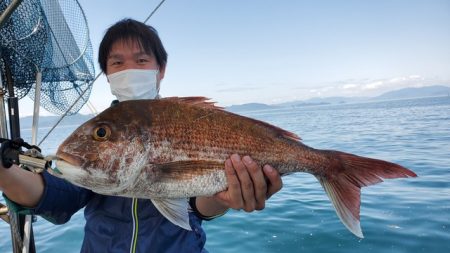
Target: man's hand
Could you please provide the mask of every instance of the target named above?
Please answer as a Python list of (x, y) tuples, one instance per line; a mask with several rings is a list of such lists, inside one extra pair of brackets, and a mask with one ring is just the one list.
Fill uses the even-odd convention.
[(238, 210), (242, 209), (248, 212), (264, 209), (266, 200), (282, 188), (282, 182), (279, 173), (269, 165), (266, 165), (262, 168), (248, 156), (245, 156), (241, 159), (240, 155), (234, 154), (225, 162), (225, 171), (228, 183), (228, 189), (225, 191), (217, 193), (214, 197), (218, 202), (227, 207)]

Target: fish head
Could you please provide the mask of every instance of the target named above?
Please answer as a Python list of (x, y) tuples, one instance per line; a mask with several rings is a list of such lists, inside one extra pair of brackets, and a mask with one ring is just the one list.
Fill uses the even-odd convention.
[(62, 178), (76, 185), (87, 188), (99, 193), (112, 194), (119, 192), (130, 185), (138, 175), (139, 169), (146, 165), (147, 160), (146, 143), (149, 137), (147, 133), (143, 130), (143, 123), (128, 113), (124, 113), (124, 109), (118, 105), (108, 109), (92, 119), (88, 121), (75, 130), (59, 147), (56, 154), (56, 169), (50, 172), (56, 176)]

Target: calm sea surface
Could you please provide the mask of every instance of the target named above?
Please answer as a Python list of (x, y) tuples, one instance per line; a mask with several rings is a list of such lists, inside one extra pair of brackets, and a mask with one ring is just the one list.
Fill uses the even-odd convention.
[[(226, 216), (203, 224), (207, 234), (207, 249), (211, 252), (343, 252), (347, 253), (358, 252), (400, 252), (411, 253), (420, 252), (433, 253), (450, 252), (450, 97), (441, 97), (358, 104), (329, 105), (246, 112), (241, 114), (269, 122), (300, 135), (304, 143), (315, 148), (333, 149), (396, 162), (416, 172), (419, 178), (389, 180), (362, 190), (361, 223), (365, 239), (360, 239), (352, 235), (341, 223), (321, 186), (313, 176), (299, 173), (283, 177), (284, 188), (269, 200), (264, 211), (251, 213), (230, 211)], [(66, 225), (55, 226), (40, 217), (34, 224), (35, 239), (38, 252), (79, 252), (83, 236), (84, 218), (82, 212), (78, 212)], [(61, 126), (42, 145), (45, 154), (55, 153), (58, 144), (77, 126)], [(5, 222), (0, 222), (0, 252), (11, 252), (9, 228)], [(29, 138), (31, 130), (22, 131), (24, 138)], [(41, 136), (48, 130), (42, 129)]]

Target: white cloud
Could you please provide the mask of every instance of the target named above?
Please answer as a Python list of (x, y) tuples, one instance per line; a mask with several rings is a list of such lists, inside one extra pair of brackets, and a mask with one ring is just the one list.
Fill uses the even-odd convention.
[(341, 87), (344, 89), (344, 90), (358, 88), (358, 85), (356, 84), (346, 84)]
[(373, 82), (366, 84), (362, 87), (362, 89), (366, 89), (371, 90), (379, 88), (385, 85), (385, 82), (383, 81), (376, 81), (374, 82)]
[(410, 75), (408, 76), (404, 76), (389, 78), (373, 80), (368, 79), (356, 80), (350, 80), (346, 82), (340, 81), (339, 90), (335, 90), (336, 94), (337, 93), (349, 94), (347, 93), (366, 95), (377, 95), (389, 90), (405, 88), (406, 87), (418, 87), (430, 85), (435, 84), (437, 80), (426, 79), (419, 75)]
[(388, 81), (391, 82), (391, 83), (404, 81), (408, 78), (405, 77), (395, 77), (397, 78), (393, 78)]
[(429, 78), (425, 78), (419, 75), (404, 75), (406, 76), (393, 77), (381, 79), (358, 79), (360, 80), (353, 79), (343, 80), (331, 83), (327, 83), (322, 86), (320, 84), (303, 91), (303, 95), (307, 94), (311, 97), (320, 97), (343, 96), (368, 96), (368, 97), (380, 95), (385, 92), (410, 87), (419, 87), (440, 84), (449, 84), (450, 80), (441, 80)]

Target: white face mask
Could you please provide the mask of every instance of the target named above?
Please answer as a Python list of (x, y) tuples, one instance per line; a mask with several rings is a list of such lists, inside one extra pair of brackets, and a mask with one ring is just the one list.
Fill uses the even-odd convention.
[(116, 96), (119, 101), (135, 100), (142, 99), (153, 99), (157, 97), (159, 92), (158, 76), (159, 72), (158, 70), (140, 69), (129, 69), (120, 71), (107, 76), (109, 81), (112, 94)]

